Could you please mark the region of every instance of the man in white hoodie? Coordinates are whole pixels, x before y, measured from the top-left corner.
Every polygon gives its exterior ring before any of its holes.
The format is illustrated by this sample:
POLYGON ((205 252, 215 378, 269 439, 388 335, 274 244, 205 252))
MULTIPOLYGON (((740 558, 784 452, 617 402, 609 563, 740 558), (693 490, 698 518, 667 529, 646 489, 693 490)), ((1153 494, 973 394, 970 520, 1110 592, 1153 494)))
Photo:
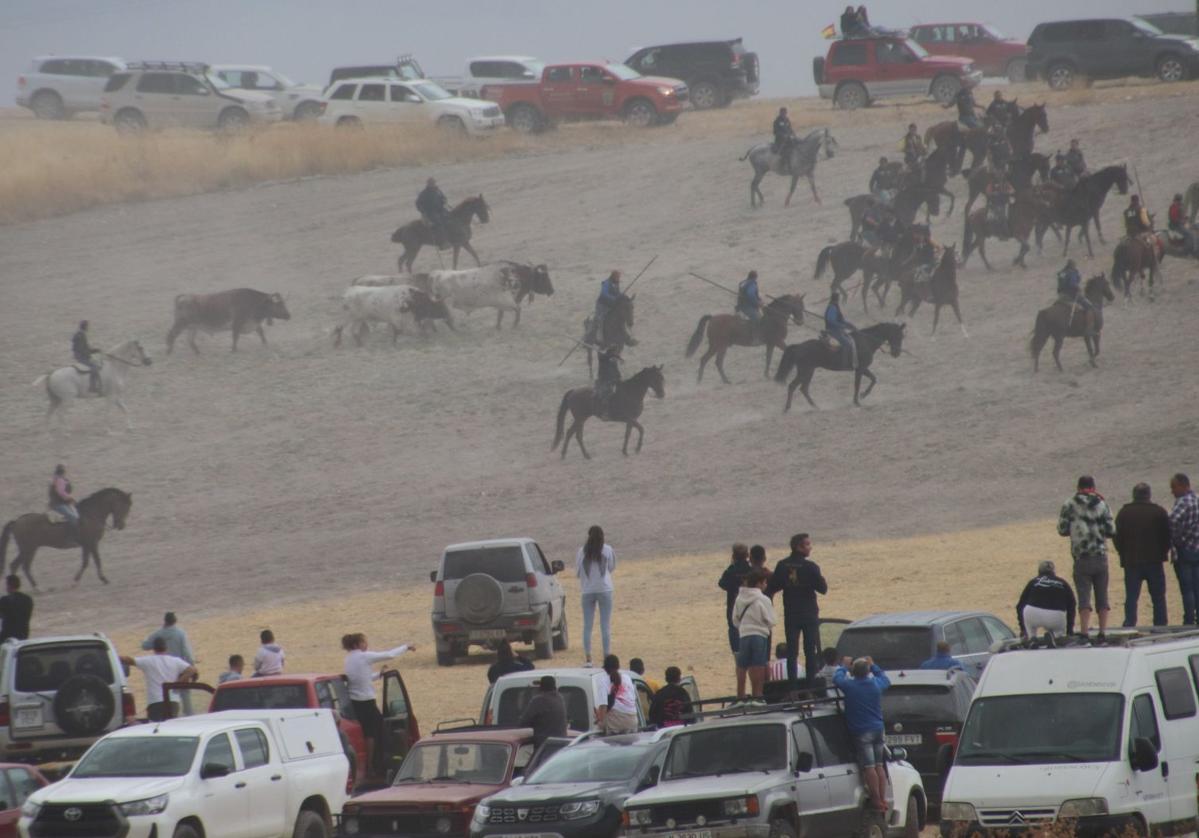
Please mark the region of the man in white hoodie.
POLYGON ((761 699, 769 660, 769 638, 776 619, 773 605, 764 592, 770 577, 764 570, 755 568, 747 575, 735 601, 732 616, 740 638, 736 659, 737 665, 737 697, 743 701, 746 697, 746 678, 748 674, 752 699, 761 699))

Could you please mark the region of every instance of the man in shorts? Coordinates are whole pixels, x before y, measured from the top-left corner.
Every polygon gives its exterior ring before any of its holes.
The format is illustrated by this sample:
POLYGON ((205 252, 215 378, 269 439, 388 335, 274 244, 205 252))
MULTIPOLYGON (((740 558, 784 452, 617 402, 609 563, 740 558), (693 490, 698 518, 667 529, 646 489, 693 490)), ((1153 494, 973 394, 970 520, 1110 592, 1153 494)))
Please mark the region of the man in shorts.
POLYGON ((852 660, 846 656, 834 676, 834 684, 844 696, 845 717, 850 734, 856 746, 858 758, 873 806, 880 812, 887 812, 884 726, 881 705, 881 695, 891 684, 883 670, 869 657, 852 660))
POLYGON ((1115 528, 1113 516, 1103 497, 1096 491, 1094 478, 1085 474, 1078 479, 1076 494, 1061 507, 1057 528, 1059 535, 1070 538, 1073 560, 1073 578, 1077 594, 1080 632, 1085 637, 1088 633, 1092 611, 1098 611, 1099 642, 1104 640, 1109 615, 1108 588, 1109 579, 1106 540, 1114 536, 1115 528))

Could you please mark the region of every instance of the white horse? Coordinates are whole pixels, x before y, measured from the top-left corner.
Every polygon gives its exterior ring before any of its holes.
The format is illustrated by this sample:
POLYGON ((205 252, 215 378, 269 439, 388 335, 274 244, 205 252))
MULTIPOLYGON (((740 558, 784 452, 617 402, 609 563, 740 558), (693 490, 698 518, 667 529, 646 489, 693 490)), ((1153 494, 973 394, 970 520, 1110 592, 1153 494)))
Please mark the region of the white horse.
POLYGON ((107 351, 99 353, 103 360, 99 371, 100 394, 90 393, 89 372, 79 366, 73 365, 59 368, 36 379, 32 386, 45 386, 49 402, 46 418, 47 425, 60 407, 64 410, 68 400, 83 398, 106 398, 120 408, 125 418, 127 428, 132 429, 132 423, 122 398, 128 371, 143 366, 151 366, 151 361, 138 340, 128 340, 107 351))
POLYGON ((817 204, 821 203, 814 180, 814 173, 822 148, 826 159, 834 157, 839 147, 828 128, 819 128, 812 131, 803 138, 794 140, 785 156, 774 151, 770 143, 759 144, 752 147, 740 160, 749 159, 755 174, 750 185, 751 207, 764 202, 764 198, 759 185, 768 172, 791 177, 791 184, 784 205, 788 207, 801 175, 808 180, 813 196, 817 204))

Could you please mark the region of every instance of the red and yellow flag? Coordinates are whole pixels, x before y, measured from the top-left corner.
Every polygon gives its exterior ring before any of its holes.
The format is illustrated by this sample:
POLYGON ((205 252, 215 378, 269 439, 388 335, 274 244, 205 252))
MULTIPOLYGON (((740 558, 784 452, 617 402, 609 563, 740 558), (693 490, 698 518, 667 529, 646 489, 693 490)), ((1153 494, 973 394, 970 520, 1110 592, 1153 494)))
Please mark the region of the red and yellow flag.
POLYGON ((822 30, 821 35, 823 39, 834 39, 836 36, 836 29, 834 24, 829 24, 822 30))

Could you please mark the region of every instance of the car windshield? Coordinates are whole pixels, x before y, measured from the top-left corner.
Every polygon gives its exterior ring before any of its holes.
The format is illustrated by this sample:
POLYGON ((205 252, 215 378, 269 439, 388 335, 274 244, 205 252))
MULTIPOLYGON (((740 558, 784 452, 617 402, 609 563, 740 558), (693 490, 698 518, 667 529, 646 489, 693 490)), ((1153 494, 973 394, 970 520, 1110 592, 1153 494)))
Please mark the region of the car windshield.
POLYGON ((276 71, 272 71, 273 76, 277 81, 280 84, 284 87, 294 87, 298 85, 290 78, 276 71))
POLYGON ((1159 36, 1164 34, 1163 30, 1145 20, 1134 17, 1129 22, 1136 28, 1149 35, 1159 36))
POLYGON ((425 82, 415 83, 411 85, 423 98, 429 101, 435 101, 453 97, 450 93, 435 83, 424 81, 425 82))
POLYGON ((917 722, 945 722, 959 720, 950 685, 906 685, 893 683, 891 687, 882 694, 883 717, 888 721, 917 722))
POLYGON ((299 684, 270 684, 261 686, 229 687, 218 689, 212 703, 212 711, 239 709, 296 709, 308 707, 310 703, 305 685, 299 684))
POLYGON ((884 669, 913 669, 932 656, 933 646, 930 627, 863 626, 856 628, 847 628, 839 637, 836 647, 839 659, 847 656, 854 658, 870 656, 884 669))
POLYGON ((930 55, 922 46, 915 41, 909 38, 904 40, 903 42, 911 52, 920 58, 926 58, 930 55))
POLYGON ((604 67, 608 72, 620 79, 626 81, 641 78, 642 75, 625 65, 613 64, 609 64, 604 67))
POLYGON ((397 786, 415 783, 448 782, 500 785, 505 782, 511 749, 509 745, 501 743, 480 743, 449 742, 445 743, 417 744, 405 758, 393 784, 397 786))
POLYGON ((720 727, 707 730, 697 730, 677 735, 673 738, 664 773, 664 779, 677 779, 689 777, 778 770, 786 768, 788 755, 786 726, 780 724, 757 724, 720 727))
POLYGON ((1007 36, 1002 31, 990 24, 983 24, 979 26, 980 31, 985 33, 995 40, 1007 40, 1007 36))
POLYGON ((1123 698, 1120 694, 1100 693, 1073 693, 1069 694, 1037 694, 990 697, 975 699, 962 734, 956 763, 966 765, 1051 764, 1112 761, 1117 758, 1121 739, 1123 698))
POLYGON ((181 776, 187 774, 193 762, 199 742, 198 737, 175 737, 155 735, 148 736, 107 738, 98 742, 89 750, 71 773, 72 778, 130 777, 162 777, 181 776))
POLYGON ((639 744, 607 745, 564 749, 541 766, 525 781, 525 785, 557 783, 611 782, 625 780, 633 776, 639 763, 653 746, 647 743, 639 744))
POLYGON ((525 68, 525 72, 532 74, 532 78, 541 78, 545 66, 545 62, 537 60, 533 60, 524 62, 525 68))
POLYGON ((227 90, 232 89, 232 86, 215 72, 205 73, 205 77, 213 87, 219 90, 227 90))

